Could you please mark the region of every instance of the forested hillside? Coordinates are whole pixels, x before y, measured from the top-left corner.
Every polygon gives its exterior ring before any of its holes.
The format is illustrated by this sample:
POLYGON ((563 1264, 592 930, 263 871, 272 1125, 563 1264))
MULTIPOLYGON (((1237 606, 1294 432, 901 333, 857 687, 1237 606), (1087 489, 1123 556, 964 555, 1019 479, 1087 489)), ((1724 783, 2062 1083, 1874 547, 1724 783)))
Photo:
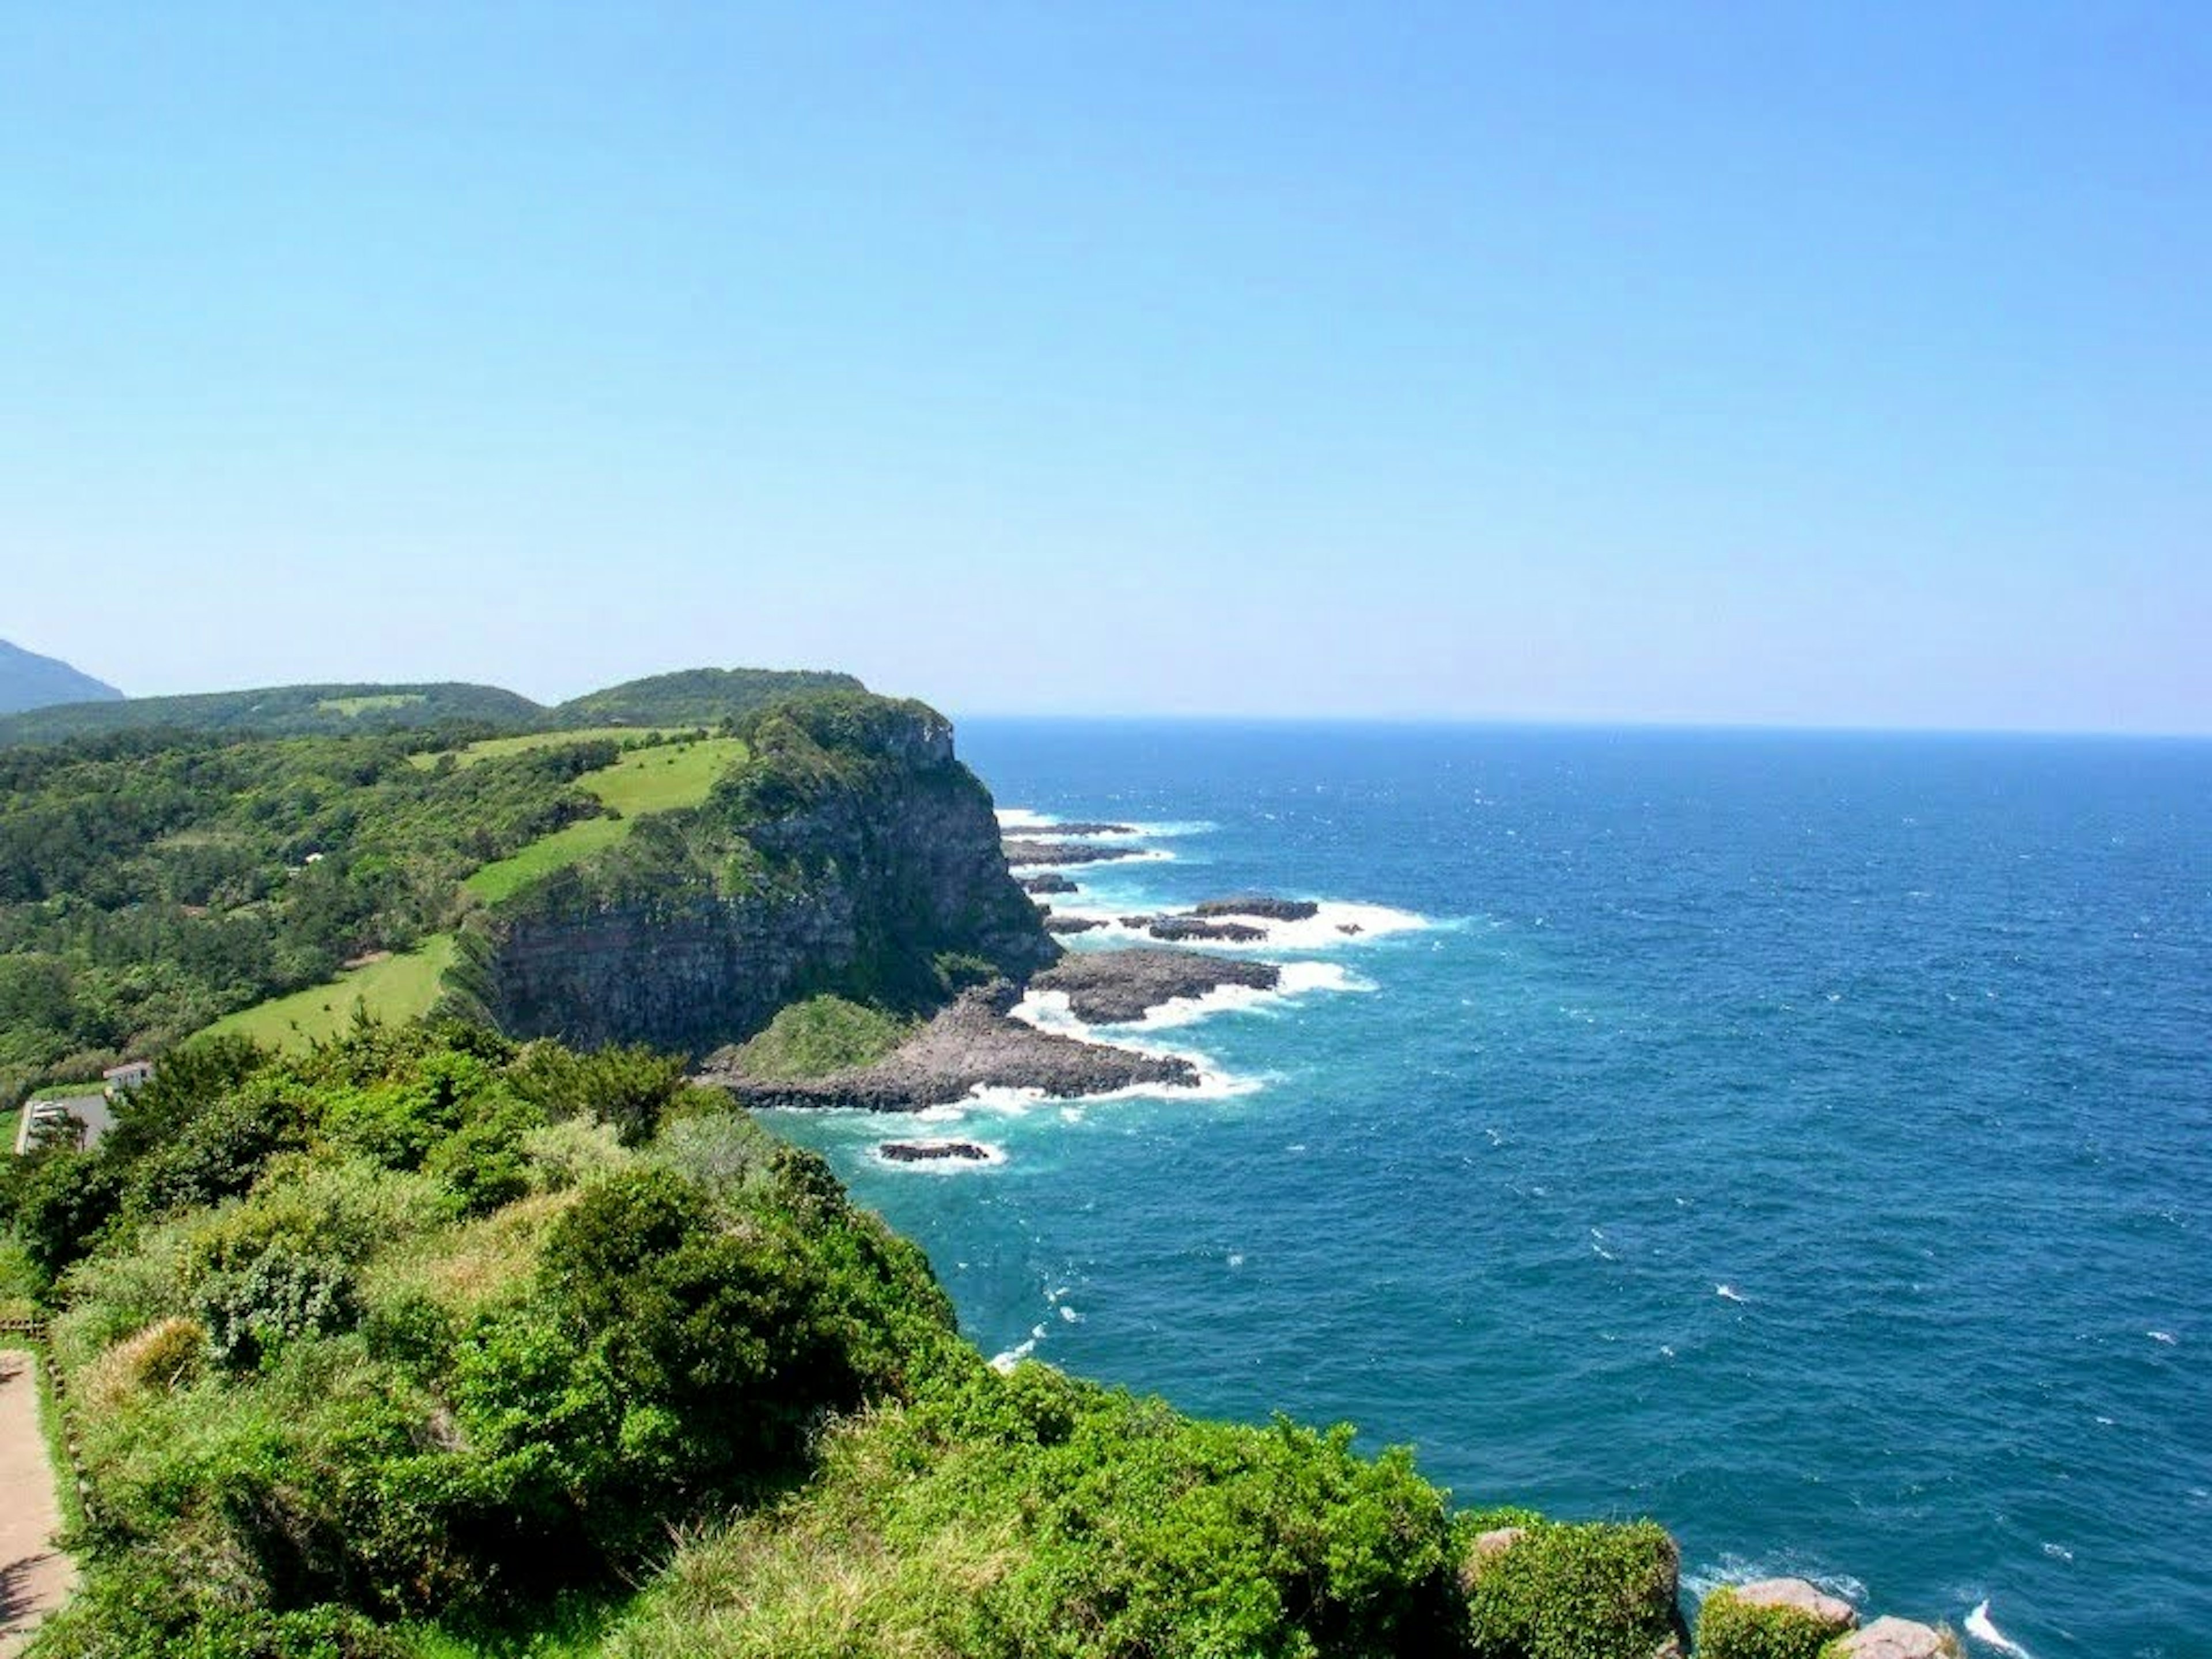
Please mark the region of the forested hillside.
POLYGON ((331 977, 344 962, 371 951, 400 950, 452 924, 466 901, 459 883, 473 870, 605 808, 574 780, 618 754, 610 741, 548 747, 467 766, 419 767, 404 735, 228 742, 216 737, 129 732, 63 745, 0 749, 0 1097, 12 1100, 24 1081, 51 1069, 82 1076, 126 1053, 151 1053, 237 1007, 331 977))
POLYGON ((40 708, 0 719, 0 745, 58 742, 90 735, 160 730, 263 737, 332 734, 443 726, 498 731, 530 729, 547 722, 546 710, 517 694, 488 685, 452 684, 317 684, 132 699, 40 708))

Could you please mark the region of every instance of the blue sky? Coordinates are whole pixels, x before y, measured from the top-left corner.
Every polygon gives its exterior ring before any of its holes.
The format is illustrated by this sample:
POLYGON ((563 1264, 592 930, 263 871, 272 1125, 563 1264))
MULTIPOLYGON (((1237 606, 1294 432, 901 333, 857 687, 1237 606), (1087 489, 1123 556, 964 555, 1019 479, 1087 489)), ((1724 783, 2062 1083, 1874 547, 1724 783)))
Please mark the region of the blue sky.
POLYGON ((0 634, 142 693, 311 678, 481 678, 549 698, 678 664, 834 665, 959 712, 1319 714, 2175 731, 2212 731, 2212 17, 2202 5, 1332 7, 1328 6, 10 7, 0 37, 0 634))

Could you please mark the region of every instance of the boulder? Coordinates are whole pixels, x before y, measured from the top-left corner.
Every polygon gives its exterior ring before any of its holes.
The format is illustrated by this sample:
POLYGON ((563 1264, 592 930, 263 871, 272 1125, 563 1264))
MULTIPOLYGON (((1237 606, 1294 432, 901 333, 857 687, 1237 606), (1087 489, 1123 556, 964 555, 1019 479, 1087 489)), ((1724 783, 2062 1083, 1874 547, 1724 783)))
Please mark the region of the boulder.
POLYGON ((1806 1579, 1793 1577, 1777 1577, 1731 1587, 1730 1592, 1738 1601, 1753 1607, 1794 1611, 1826 1627, 1826 1634, 1832 1637, 1856 1628, 1859 1615, 1850 1602, 1823 1591, 1806 1579))
POLYGON ((1960 1650, 1956 1639, 1924 1624, 1887 1615, 1842 1638, 1829 1651, 1840 1659, 1956 1659, 1960 1650))
POLYGON ((1019 883, 1024 890, 1034 896, 1066 894, 1079 890, 1077 884, 1066 877, 1055 872, 1048 872, 1022 878, 1019 883))

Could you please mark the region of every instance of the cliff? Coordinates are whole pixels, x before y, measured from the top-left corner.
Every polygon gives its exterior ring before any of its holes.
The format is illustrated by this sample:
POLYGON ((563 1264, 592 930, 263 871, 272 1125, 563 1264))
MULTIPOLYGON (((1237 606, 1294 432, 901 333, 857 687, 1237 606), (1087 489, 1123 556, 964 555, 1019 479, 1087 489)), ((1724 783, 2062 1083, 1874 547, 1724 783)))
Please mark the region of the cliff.
POLYGON ((788 1000, 823 991, 914 1010, 934 1006, 966 982, 1030 973, 1058 956, 1031 902, 1008 874, 988 792, 954 755, 951 723, 927 707, 849 691, 795 699, 757 715, 745 729, 749 757, 716 785, 705 806, 641 819, 627 841, 599 858, 548 878, 489 915, 470 943, 459 983, 506 1031, 522 1036, 556 1036, 580 1046, 637 1041, 696 1054, 751 1035, 788 1000))

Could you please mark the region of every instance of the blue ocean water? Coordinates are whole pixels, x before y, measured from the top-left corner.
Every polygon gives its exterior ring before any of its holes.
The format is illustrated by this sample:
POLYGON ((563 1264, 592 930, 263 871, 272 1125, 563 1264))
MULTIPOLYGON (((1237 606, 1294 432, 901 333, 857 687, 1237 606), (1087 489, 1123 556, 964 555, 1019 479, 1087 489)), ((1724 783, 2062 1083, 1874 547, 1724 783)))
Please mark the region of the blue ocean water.
POLYGON ((2053 739, 1395 727, 970 722, 960 744, 1005 809, 1140 822, 1155 859, 1079 870, 1069 908, 1112 915, 1255 890, 1346 903, 1259 955, 1297 964, 1292 995, 1234 1003, 1134 1039, 1204 1057, 1211 1084, 1200 1097, 975 1103, 931 1127, 991 1141, 1005 1161, 950 1171, 880 1164, 874 1142, 916 1125, 860 1115, 783 1115, 778 1127, 829 1152, 860 1197, 927 1249, 977 1344, 1164 1395, 1194 1413, 1355 1421, 1370 1443, 1406 1443, 1462 1503, 1526 1502, 1565 1516, 1654 1516, 1682 1540, 1691 1586, 1783 1571, 1826 1580, 1879 1610, 1996 1630, 2034 1656, 2212 1654, 2212 744, 2053 739))

